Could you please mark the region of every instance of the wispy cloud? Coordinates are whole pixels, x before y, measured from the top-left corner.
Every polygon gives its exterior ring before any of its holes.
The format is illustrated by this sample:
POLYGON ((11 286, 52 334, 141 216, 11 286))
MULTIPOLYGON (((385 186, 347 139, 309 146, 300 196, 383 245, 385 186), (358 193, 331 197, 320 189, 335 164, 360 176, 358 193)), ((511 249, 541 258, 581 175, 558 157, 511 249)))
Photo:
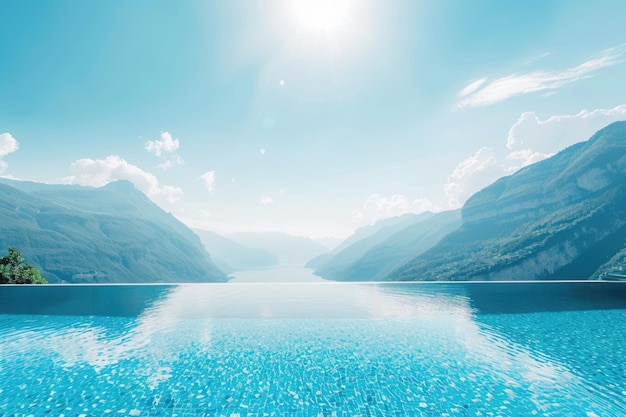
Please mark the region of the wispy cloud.
POLYGON ((461 98, 466 96, 474 92, 487 81, 487 77, 483 77, 485 78, 482 78, 472 82, 459 92, 458 97, 461 98))
POLYGON ((80 159, 71 164, 70 168, 72 175, 64 178, 63 182, 72 184, 76 184, 99 187, 117 180, 127 180, 131 182, 140 190, 150 197, 155 197, 164 196, 171 204, 182 198, 183 192, 179 187, 169 186, 161 186, 155 176, 130 163, 116 155, 112 155, 102 159, 92 159, 88 158, 80 159))
POLYGON ((549 52, 545 52, 541 54, 536 56, 531 57, 531 58, 524 62, 524 65, 529 65, 542 59, 545 58, 551 54, 549 52))
POLYGON ((623 56, 626 51, 626 43, 603 51, 597 55, 574 67, 561 71, 535 71, 524 74, 513 74, 492 80, 484 79, 474 81, 464 88, 458 95, 462 99, 455 104, 454 108, 460 108, 491 105, 513 97, 530 93, 549 90, 555 90, 580 80, 592 77, 596 71, 623 62, 623 56))
POLYGON ((158 165, 159 168, 167 169, 176 165, 183 165, 184 161, 180 156, 175 153, 180 148, 180 143, 178 139, 173 139, 171 134, 168 132, 162 132, 160 136, 161 140, 148 141, 144 144, 144 148, 149 152, 160 158, 164 159, 164 162, 158 165))
POLYGON ((269 196, 264 196, 260 199, 260 203, 263 205, 268 205, 274 202, 273 198, 272 198, 269 196))
POLYGON ((215 190, 215 171, 208 171, 199 177, 203 182, 209 194, 213 194, 215 190))
MULTIPOLYGON (((19 143, 13 137, 10 133, 2 133, 0 136, 0 158, 9 154, 19 149, 19 143)), ((8 168, 8 164, 4 161, 0 159, 0 173, 2 173, 8 168)))

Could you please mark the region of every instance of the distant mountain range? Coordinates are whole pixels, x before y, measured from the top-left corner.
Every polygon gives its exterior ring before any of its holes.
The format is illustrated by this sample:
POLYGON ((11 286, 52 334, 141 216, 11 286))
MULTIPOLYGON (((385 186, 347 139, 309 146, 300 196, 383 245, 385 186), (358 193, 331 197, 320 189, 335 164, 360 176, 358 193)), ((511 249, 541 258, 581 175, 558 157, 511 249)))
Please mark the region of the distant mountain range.
POLYGON ((200 238, 207 251, 211 254, 211 258, 216 265, 224 272, 229 273, 240 270, 254 269, 274 267, 278 265, 278 258, 272 253, 264 249, 253 248, 247 247, 238 243, 231 239, 210 231, 196 229, 194 231, 200 238))
POLYGON ((360 228, 356 232, 329 254, 323 254, 309 261, 305 266, 317 269, 315 273, 327 279, 342 280, 364 280, 373 279, 374 272, 371 274, 358 266, 359 261, 371 250, 384 242, 389 238, 408 227, 432 217, 433 213, 427 212, 418 215, 411 213, 396 217, 385 219, 374 224, 360 228), (358 277, 363 274, 367 277, 358 277))
POLYGON ((51 283, 175 282, 200 282, 227 281, 227 276, 214 265, 199 239, 191 230, 157 206, 127 181, 114 182, 100 188, 85 187, 70 185, 53 185, 0 179, 0 248, 16 247, 22 251, 28 262, 40 268, 44 277, 51 283))
MULTIPOLYGON (((626 278, 626 122, 616 122, 599 131, 587 141, 572 146, 550 158, 524 168, 512 175, 501 179, 472 196, 459 212, 445 212, 426 218, 390 235, 384 233, 387 227, 375 227, 375 232, 363 238, 353 237, 351 244, 323 259, 312 260, 318 274, 326 278, 340 280, 514 280, 626 278), (356 258, 344 256, 351 251, 360 255, 356 258), (367 242, 379 240, 375 246, 367 242)), ((396 225, 402 225, 396 218, 396 225)))

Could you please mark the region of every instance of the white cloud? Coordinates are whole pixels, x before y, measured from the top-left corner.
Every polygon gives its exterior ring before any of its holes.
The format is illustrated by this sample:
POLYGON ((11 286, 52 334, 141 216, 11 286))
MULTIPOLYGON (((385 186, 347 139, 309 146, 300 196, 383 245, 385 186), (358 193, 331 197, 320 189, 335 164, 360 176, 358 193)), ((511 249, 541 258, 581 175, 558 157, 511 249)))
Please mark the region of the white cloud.
POLYGON ((19 143, 14 139, 10 133, 2 133, 0 136, 0 157, 8 154, 14 152, 19 149, 19 143))
POLYGON ((620 105, 611 109, 598 109, 591 111, 583 110, 573 115, 556 115, 542 121, 535 112, 524 112, 510 129, 507 140, 507 148, 511 151, 504 159, 511 161, 517 161, 515 165, 506 167, 505 171, 510 174, 523 167, 547 158, 571 145, 588 139, 596 132, 610 123, 621 120, 626 120, 626 105, 620 105))
POLYGON ((179 149, 180 143, 178 139, 173 139, 169 132, 162 132, 160 136, 160 140, 146 142, 144 146, 147 151, 161 158, 166 159, 163 163, 158 165, 159 168, 166 169, 170 168, 176 165, 184 165, 184 160, 174 152, 179 149))
POLYGON ((461 206, 470 195, 493 182, 502 175, 502 169, 497 166, 497 161, 493 149, 487 147, 483 147, 476 152, 473 156, 467 158, 458 164, 453 172, 448 178, 447 182, 444 186, 444 191, 447 195, 450 208, 456 208, 461 206))
POLYGON ((510 166, 505 168, 505 171, 510 174, 516 171, 521 168, 532 164, 540 161, 547 158, 552 157, 553 153, 546 154, 539 152, 534 151, 530 149, 524 149, 522 150, 514 151, 509 154, 505 157, 506 160, 515 161, 520 161, 521 165, 510 166))
POLYGON ((269 196, 262 196, 260 200, 260 204, 264 205, 268 205, 274 202, 274 200, 269 196))
POLYGON ((493 149, 487 147, 483 147, 477 151, 474 155, 466 159, 457 165, 453 173, 450 178, 455 180, 470 176, 477 172, 485 170, 488 166, 494 165, 496 161, 493 149))
POLYGON ((175 202, 181 198, 183 194, 182 190, 178 187, 170 186, 160 186, 156 177, 152 174, 144 171, 140 168, 115 155, 111 155, 103 159, 92 159, 88 158, 80 159, 71 164, 70 168, 72 175, 63 179, 64 183, 78 184, 88 186, 100 187, 117 180, 127 180, 133 183, 137 189, 143 192, 151 198, 163 196, 171 203, 175 202))
MULTIPOLYGON (((19 149, 19 143, 13 137, 10 133, 2 133, 0 136, 0 158, 14 152, 19 149)), ((0 159, 0 173, 3 173, 8 168, 8 164, 4 161, 0 159)))
POLYGON ((266 151, 265 148, 261 148, 259 151, 260 154, 263 155, 267 152, 266 151))
POLYGON ((533 112, 524 112, 515 124, 510 128, 507 140, 507 147, 512 150, 531 149, 536 152, 547 154, 553 154, 575 143, 586 140, 598 130, 615 121, 626 120, 626 105, 621 105, 611 109, 598 109, 591 111, 583 110, 574 115, 559 115, 550 117, 543 121, 533 112))
POLYGON ((209 194, 213 194, 215 190, 215 171, 208 171, 199 177, 203 182, 209 194))
POLYGON ((491 105, 503 101, 512 97, 530 93, 548 90, 554 90, 580 80, 592 77, 593 73, 603 68, 615 65, 623 62, 622 57, 626 51, 626 43, 606 50, 576 66, 562 71, 535 71, 524 74, 514 74, 488 81, 482 79, 471 83, 459 92, 459 97, 468 96, 456 103, 455 107, 458 108, 491 105), (477 87, 478 81, 482 81, 477 87), (467 93, 468 89, 472 93, 467 93))
POLYGON ((401 194, 396 194, 389 197, 374 192, 364 203, 362 209, 353 211, 353 222, 359 225, 370 224, 382 219, 399 216, 408 213, 419 213, 427 211, 439 211, 442 209, 427 199, 416 199, 412 200, 401 194))
POLYGON ((161 132, 161 140, 149 141, 145 143, 145 149, 150 152, 155 154, 157 156, 162 156, 163 152, 170 153, 174 152, 179 148, 180 144, 178 139, 172 139, 170 132, 161 132))
POLYGON ((590 138, 594 133, 613 122, 626 119, 626 105, 620 105, 611 109, 598 109, 591 111, 584 110, 574 115, 556 115, 542 121, 534 112, 527 112, 523 113, 509 131, 506 145, 508 152, 502 159, 498 160, 493 149, 486 147, 481 148, 472 156, 464 160, 456 166, 444 187, 450 209, 460 207, 472 194, 489 185, 504 175, 509 175, 524 167, 548 158, 567 147, 590 138))

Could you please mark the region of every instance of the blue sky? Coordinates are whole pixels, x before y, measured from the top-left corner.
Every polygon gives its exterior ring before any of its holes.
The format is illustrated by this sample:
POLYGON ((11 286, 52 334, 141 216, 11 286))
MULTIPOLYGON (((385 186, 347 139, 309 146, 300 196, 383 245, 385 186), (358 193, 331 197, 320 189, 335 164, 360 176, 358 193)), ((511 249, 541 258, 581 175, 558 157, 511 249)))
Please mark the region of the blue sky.
POLYGON ((191 226, 227 233, 245 230, 275 230, 316 237, 349 235, 355 228, 395 214, 460 207, 470 194, 524 165, 545 158, 615 120, 626 120, 626 25, 625 1, 474 1, 327 0, 187 1, 120 1, 92 2, 64 0, 44 2, 0 1, 3 29, 0 33, 0 175, 25 180, 100 186, 117 179, 128 179, 163 208, 191 226))

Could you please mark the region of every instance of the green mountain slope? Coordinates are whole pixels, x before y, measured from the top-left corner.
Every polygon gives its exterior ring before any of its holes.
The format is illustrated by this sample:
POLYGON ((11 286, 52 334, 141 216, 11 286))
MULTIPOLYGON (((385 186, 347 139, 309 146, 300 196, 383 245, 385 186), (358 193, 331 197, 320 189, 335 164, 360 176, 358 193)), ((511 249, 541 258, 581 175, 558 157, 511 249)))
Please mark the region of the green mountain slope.
POLYGON ((333 249, 331 253, 336 254, 351 246, 356 243, 376 234, 376 233, 391 226, 399 225, 398 229, 425 219, 433 213, 427 212, 419 214, 409 213, 402 215, 388 218, 380 220, 370 225, 366 225, 359 228, 351 235, 333 249))
POLYGON ((353 236, 349 237, 346 241, 349 245, 340 245, 330 258, 326 256, 313 259, 308 262, 306 266, 316 267, 315 274, 327 279, 336 280, 347 280, 346 276, 353 264, 363 257, 369 250, 382 243, 387 239, 396 233, 410 226, 425 221, 433 216, 433 213, 426 212, 419 214, 409 214, 381 221, 373 225, 358 229, 353 236))
POLYGON ((227 277, 213 264, 197 236, 171 215, 163 211, 129 183, 124 181, 116 182, 100 188, 41 184, 1 179, 0 184, 0 247, 15 246, 22 250, 26 258, 42 270, 42 275, 50 282, 84 283, 109 282, 191 282, 226 281, 227 277))
POLYGON ((461 214, 459 209, 435 214, 425 220, 404 228, 371 248, 357 260, 350 265, 340 274, 341 280, 350 281, 383 281, 398 268, 416 256, 435 246, 440 240, 461 226, 461 214))
POLYGON ((626 236, 626 122, 616 122, 598 132, 589 140, 572 146, 550 158, 525 168, 510 176, 503 178, 471 197, 462 208, 463 226, 430 250, 410 261, 391 275, 389 279, 406 280, 474 280, 579 279, 598 278, 618 269, 623 265, 626 236))

